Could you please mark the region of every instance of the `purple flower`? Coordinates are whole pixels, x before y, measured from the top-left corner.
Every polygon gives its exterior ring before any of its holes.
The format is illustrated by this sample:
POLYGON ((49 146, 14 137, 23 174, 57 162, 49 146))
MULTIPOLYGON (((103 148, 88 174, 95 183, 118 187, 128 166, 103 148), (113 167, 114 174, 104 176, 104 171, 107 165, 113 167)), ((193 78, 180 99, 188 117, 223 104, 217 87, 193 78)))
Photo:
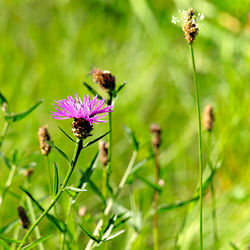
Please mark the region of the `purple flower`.
POLYGON ((112 108, 114 107, 112 105, 104 107, 103 106, 105 103, 105 99, 98 100, 96 95, 92 100, 87 96, 83 95, 83 102, 80 97, 78 98, 76 94, 74 99, 72 96, 67 97, 67 99, 64 99, 57 101, 53 104, 55 109, 56 109, 56 112, 51 112, 52 118, 57 119, 66 119, 71 118, 78 119, 82 119, 89 122, 90 125, 95 124, 99 122, 107 122, 103 120, 100 119, 106 116, 108 112, 113 112, 112 108))

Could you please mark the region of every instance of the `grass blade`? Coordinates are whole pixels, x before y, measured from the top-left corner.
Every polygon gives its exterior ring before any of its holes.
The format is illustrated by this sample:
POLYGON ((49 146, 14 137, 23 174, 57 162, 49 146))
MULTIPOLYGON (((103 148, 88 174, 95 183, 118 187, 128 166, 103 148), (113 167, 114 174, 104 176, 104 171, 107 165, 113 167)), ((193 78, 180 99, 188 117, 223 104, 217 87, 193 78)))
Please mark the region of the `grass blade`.
POLYGON ((107 241, 111 240, 125 232, 125 230, 121 230, 116 233, 104 239, 103 241, 107 241))
POLYGON ((67 134, 61 127, 58 127, 65 136, 69 138, 69 139, 75 143, 77 143, 74 139, 67 134))
POLYGON ((82 189, 68 186, 63 189, 64 191, 68 190, 76 192, 86 192, 87 190, 86 189, 82 189))
POLYGON ((20 120, 26 117, 27 116, 33 111, 42 103, 44 102, 42 101, 37 102, 34 106, 33 106, 29 109, 28 110, 21 113, 17 114, 6 115, 5 118, 6 121, 11 121, 15 122, 20 120))
POLYGON ((0 238, 5 241, 11 243, 23 243, 23 241, 13 239, 9 238, 6 237, 1 234, 0 233, 0 238))
POLYGON ((137 152, 139 148, 139 144, 136 138, 134 133, 129 127, 124 125, 123 128, 128 137, 130 141, 134 147, 134 148, 137 152))
POLYGON ((95 96, 97 96, 98 99, 102 99, 103 97, 98 94, 90 85, 85 82, 83 82, 83 84, 89 91, 90 92, 95 96))
POLYGON ((124 88, 127 83, 126 81, 122 83, 115 92, 114 95, 115 96, 124 88))
POLYGON ((54 161, 53 168, 53 194, 54 196, 58 193, 59 185, 58 168, 55 162, 54 161))
POLYGON ((6 98, 3 96, 1 92, 0 93, 0 105, 3 105, 4 103, 8 103, 6 98))
POLYGON ((50 141, 46 140, 46 144, 47 143, 57 151, 68 163, 70 166, 70 161, 67 155, 60 149, 56 146, 50 141))
MULTIPOLYGON (((48 214, 46 216, 48 220, 50 220, 61 232, 65 232, 66 231, 66 227, 63 221, 62 221, 58 219, 55 216, 48 214)), ((34 197, 30 194, 28 190, 27 190, 22 186, 20 186, 20 189, 28 195, 28 196, 35 204, 39 209, 42 213, 44 210, 44 209, 34 197)))
POLYGON ((6 225, 1 227, 0 230, 0 234, 5 232, 5 231, 9 229, 9 230, 14 226, 17 224, 18 220, 18 219, 15 220, 10 222, 6 225))
POLYGON ((94 236, 94 235, 89 232, 80 224, 79 225, 80 227, 85 234, 89 236, 87 237, 89 237, 96 242, 99 243, 102 241, 98 239, 94 236))
POLYGON ((160 192, 161 190, 162 192, 162 187, 151 182, 145 178, 137 174, 134 174, 134 176, 143 182, 150 187, 160 192))
POLYGON ((40 238, 34 241, 26 246, 21 249, 23 250, 28 250, 33 248, 40 243, 46 240, 52 236, 54 235, 51 234, 49 235, 47 235, 40 238))

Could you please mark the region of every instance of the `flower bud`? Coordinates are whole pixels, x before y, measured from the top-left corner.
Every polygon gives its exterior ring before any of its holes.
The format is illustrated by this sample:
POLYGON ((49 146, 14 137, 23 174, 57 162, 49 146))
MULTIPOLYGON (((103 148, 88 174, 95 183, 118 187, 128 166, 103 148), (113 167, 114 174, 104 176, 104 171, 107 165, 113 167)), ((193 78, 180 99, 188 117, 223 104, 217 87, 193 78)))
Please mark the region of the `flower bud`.
POLYGON ((205 108, 203 114, 203 125, 205 129, 205 130, 210 131, 213 129, 214 117, 213 109, 211 105, 209 103, 205 108))
POLYGON ((84 139, 92 135, 90 134, 93 129, 93 126, 87 121, 82 118, 74 118, 74 121, 72 123, 72 131, 74 135, 80 139, 84 139))
POLYGON ((40 146, 41 152, 43 155, 48 155, 50 151, 51 147, 50 146, 45 140, 50 141, 50 136, 47 129, 48 127, 48 125, 47 125, 40 127, 38 131, 38 137, 40 142, 40 146))
POLYGON ((111 71, 102 71, 99 69, 93 69, 91 72, 91 73, 93 76, 94 81, 99 84, 100 87, 107 91, 112 92, 115 88, 115 83, 116 81, 115 76, 114 76, 109 72, 111 71))
POLYGON ((25 209, 21 206, 18 207, 18 212, 20 220, 20 222, 23 228, 28 229, 28 228, 30 224, 30 222, 26 213, 25 209))
POLYGON ((108 143, 107 143, 103 141, 99 141, 99 144, 100 160, 104 167, 105 166, 108 164, 108 147, 109 147, 108 143))
POLYGON ((152 124, 150 128, 151 133, 154 135, 152 139, 152 145, 157 148, 159 148, 161 144, 161 127, 157 124, 152 124))

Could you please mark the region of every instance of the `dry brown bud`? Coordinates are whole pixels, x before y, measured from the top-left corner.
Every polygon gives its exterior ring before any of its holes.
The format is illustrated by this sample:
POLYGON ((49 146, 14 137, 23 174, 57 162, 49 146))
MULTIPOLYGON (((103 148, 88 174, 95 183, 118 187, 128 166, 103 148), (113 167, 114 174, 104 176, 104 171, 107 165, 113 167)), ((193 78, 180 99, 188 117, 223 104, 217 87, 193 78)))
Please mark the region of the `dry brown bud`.
POLYGON ((78 213, 80 217, 82 217, 86 214, 87 210, 88 209, 84 206, 83 206, 79 208, 78 213))
POLYGON ((91 72, 91 73, 93 76, 94 81, 99 84, 100 87, 110 92, 112 92, 115 88, 115 83, 116 81, 115 76, 114 76, 108 71, 102 71, 99 69, 93 69, 91 72))
POLYGON ((84 139, 92 135, 90 134, 93 129, 93 126, 87 121, 82 118, 74 118, 74 121, 72 123, 72 131, 74 135, 75 136, 81 139, 84 139))
POLYGON ((48 125, 47 125, 40 127, 38 131, 38 137, 40 142, 40 146, 41 152, 43 155, 48 155, 50 151, 51 147, 50 146, 45 140, 50 141, 50 136, 47 129, 48 127, 48 125))
POLYGON ((20 222, 23 227, 23 228, 28 229, 28 228, 30 224, 30 222, 26 213, 25 209, 21 206, 18 207, 18 212, 20 220, 20 222))
POLYGON ((108 164, 108 147, 109 147, 108 143, 107 143, 103 141, 99 141, 99 144, 100 160, 104 167, 105 166, 108 164))
POLYGON ((154 135, 152 139, 152 145, 157 148, 159 148, 161 143, 161 127, 157 124, 153 124, 150 126, 150 130, 153 135, 154 135))
POLYGON ((194 17, 195 12, 192 8, 186 11, 184 20, 182 26, 182 28, 184 32, 186 41, 190 44, 194 41, 195 37, 198 35, 198 31, 199 31, 197 23, 195 18, 194 17))
POLYGON ((34 170, 33 168, 31 168, 27 169, 24 173, 24 176, 29 177, 33 174, 34 170))
POLYGON ((210 131, 213 129, 214 117, 213 109, 211 105, 209 103, 205 108, 203 114, 203 125, 205 129, 205 130, 210 131))

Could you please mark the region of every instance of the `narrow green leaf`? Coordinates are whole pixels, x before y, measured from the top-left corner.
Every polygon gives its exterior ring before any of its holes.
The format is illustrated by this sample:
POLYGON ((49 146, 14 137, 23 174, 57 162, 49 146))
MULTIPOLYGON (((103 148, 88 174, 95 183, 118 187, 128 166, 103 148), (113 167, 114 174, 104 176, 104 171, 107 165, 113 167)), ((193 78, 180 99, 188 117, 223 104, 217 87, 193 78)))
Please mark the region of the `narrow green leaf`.
POLYGON ((115 96, 126 86, 127 82, 126 81, 122 83, 117 89, 114 94, 115 96))
POLYGON ((150 156, 141 161, 134 165, 130 172, 130 175, 136 172, 137 171, 143 166, 151 159, 153 158, 153 155, 150 155, 150 156))
POLYGON ((115 222, 117 219, 117 214, 114 214, 109 220, 109 221, 106 227, 103 232, 104 232, 103 237, 102 235, 102 240, 108 238, 111 233, 114 227, 115 222))
POLYGON ((59 185, 58 168, 55 162, 54 161, 53 168, 53 194, 54 196, 58 193, 59 185))
MULTIPOLYGON (((95 155, 93 159, 90 164, 90 165, 86 170, 86 171, 82 172, 84 171, 80 170, 81 172, 81 177, 79 182, 77 186, 77 188, 85 189, 83 188, 85 188, 87 184, 90 179, 90 178, 96 167, 98 160, 99 150, 95 155)), ((75 193, 74 199, 72 200, 75 200, 77 198, 78 194, 79 193, 75 193)))
POLYGON ((4 248, 2 249, 9 250, 10 248, 9 244, 0 238, 0 245, 4 248))
POLYGON ((113 239, 125 232, 125 230, 120 230, 122 231, 119 231, 116 233, 102 240, 104 241, 108 241, 113 239))
POLYGON ((160 192, 161 190, 162 192, 162 187, 153 183, 145 178, 137 174, 134 174, 134 176, 143 182, 150 187, 154 189, 155 189, 160 192))
POLYGON ((82 189, 69 186, 68 186, 64 188, 63 191, 70 190, 70 191, 79 192, 86 192, 87 190, 86 189, 82 189))
POLYGON ((61 127, 58 127, 65 136, 69 138, 69 139, 75 143, 77 143, 74 139, 67 134, 61 127))
POLYGON ((230 242, 230 246, 235 250, 241 250, 232 242, 230 242))
POLYGON ((4 153, 0 152, 0 158, 2 158, 6 166, 10 169, 11 169, 11 164, 12 164, 10 159, 7 157, 6 157, 4 153))
POLYGON ((128 216, 122 219, 116 223, 115 222, 114 229, 116 229, 117 228, 128 221, 131 217, 132 216, 128 216))
POLYGON ((89 237, 96 242, 99 243, 102 241, 98 239, 93 235, 93 234, 89 232, 80 224, 79 225, 80 227, 85 234, 89 236, 87 237, 89 237))
POLYGON ((111 130, 105 133, 99 137, 87 143, 83 148, 86 148, 91 145, 98 141, 111 132, 111 130))
POLYGON ((83 84, 93 95, 97 96, 98 99, 102 99, 102 95, 101 97, 90 85, 85 82, 83 82, 83 84))
POLYGON ((191 203, 192 202, 197 201, 199 198, 199 196, 195 196, 197 197, 194 197, 188 200, 178 202, 171 204, 165 204, 161 205, 157 208, 158 212, 158 213, 162 213, 176 208, 182 207, 191 203))
POLYGON ((11 121, 15 122, 20 120, 26 117, 27 116, 33 111, 42 103, 44 102, 42 101, 37 102, 34 106, 33 106, 29 109, 28 110, 21 113, 17 114, 6 115, 5 118, 6 121, 11 121))
POLYGON ((9 230, 18 223, 18 219, 16 219, 12 221, 7 224, 6 225, 1 227, 0 230, 0 234, 5 232, 5 231, 9 230))
POLYGON ((1 234, 0 233, 0 238, 7 242, 12 243, 23 243, 23 241, 13 239, 9 238, 6 237, 1 234))
POLYGON ((1 92, 0 93, 0 105, 3 105, 3 103, 8 103, 6 98, 3 96, 1 92))
POLYGON ((54 235, 51 234, 49 235, 47 235, 40 238, 34 241, 26 246, 20 249, 24 250, 28 250, 33 248, 40 243, 48 239, 52 236, 54 235))
MULTIPOLYGON (((46 216, 48 220, 50 220, 61 232, 65 232, 66 231, 66 227, 64 223, 65 222, 63 222, 55 217, 55 216, 48 214, 46 216)), ((34 203, 39 209, 42 212, 44 212, 44 209, 34 197, 30 194, 28 190, 27 190, 22 186, 18 187, 29 196, 28 197, 34 202, 34 203)))
POLYGON ((134 148, 137 152, 139 148, 139 144, 136 138, 134 133, 129 127, 124 125, 123 128, 126 134, 127 134, 130 141, 134 147, 134 148))
POLYGON ((50 141, 46 140, 46 144, 47 143, 57 151, 68 163, 70 166, 70 161, 67 155, 60 149, 56 146, 50 141))
POLYGON ((102 193, 96 185, 89 179, 89 182, 88 182, 91 188, 97 195, 101 200, 105 206, 106 202, 105 198, 102 193))

